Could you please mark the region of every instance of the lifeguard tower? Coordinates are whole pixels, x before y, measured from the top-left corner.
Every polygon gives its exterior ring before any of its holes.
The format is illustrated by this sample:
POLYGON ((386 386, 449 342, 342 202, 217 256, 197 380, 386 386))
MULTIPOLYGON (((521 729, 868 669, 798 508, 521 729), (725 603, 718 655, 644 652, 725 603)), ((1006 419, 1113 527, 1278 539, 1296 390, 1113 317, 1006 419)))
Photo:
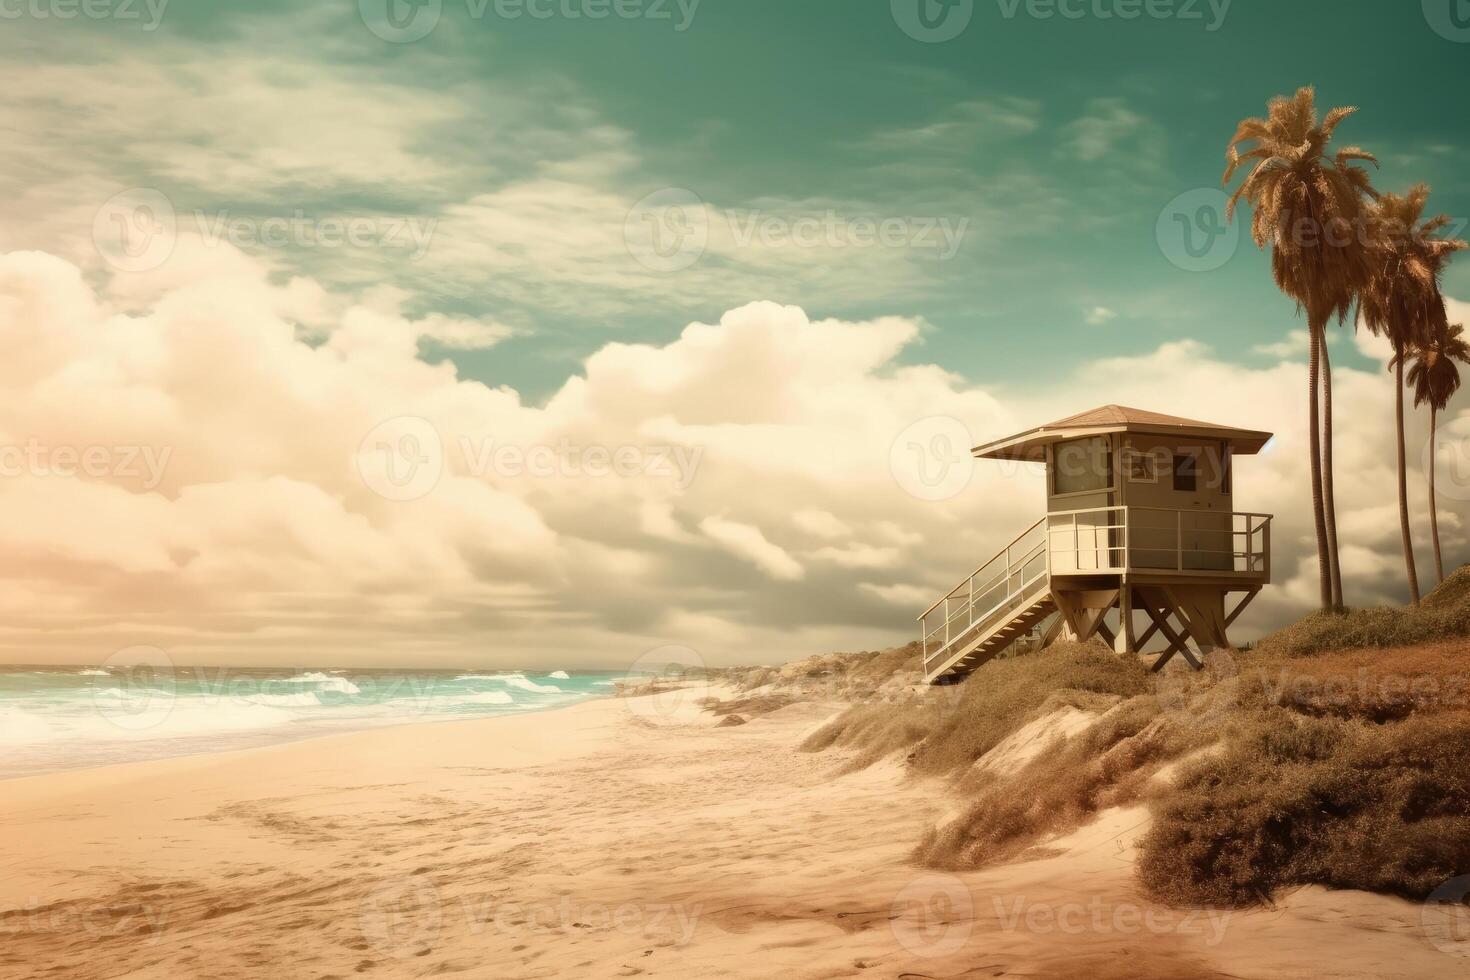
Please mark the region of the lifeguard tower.
POLYGON ((1199 669, 1198 654, 1229 645, 1226 631, 1270 579, 1270 516, 1233 510, 1233 461, 1237 456, 1258 454, 1273 434, 1240 429, 1113 405, 1109 405, 974 448, 977 458, 1045 463, 1047 478, 1046 514, 920 616, 924 675, 929 683, 951 682, 968 674, 1025 636, 1036 634, 1042 647, 1061 636, 1082 641, 1099 634, 1121 653, 1138 653, 1158 633, 1168 643, 1152 667, 1156 671, 1177 653, 1199 669), (1148 628, 1135 635, 1135 616, 1143 613, 1148 628), (1240 593, 1227 614, 1227 596, 1240 593))

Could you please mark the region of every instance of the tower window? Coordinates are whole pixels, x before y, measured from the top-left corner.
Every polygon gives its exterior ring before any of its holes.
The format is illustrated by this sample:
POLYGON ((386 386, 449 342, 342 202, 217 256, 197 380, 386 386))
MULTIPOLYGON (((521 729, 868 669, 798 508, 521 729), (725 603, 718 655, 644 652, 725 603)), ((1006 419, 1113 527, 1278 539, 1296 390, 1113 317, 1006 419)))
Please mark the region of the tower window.
POLYGON ((1198 456, 1191 452, 1176 452, 1173 457, 1173 487, 1175 491, 1184 492, 1196 492, 1197 486, 1198 456))

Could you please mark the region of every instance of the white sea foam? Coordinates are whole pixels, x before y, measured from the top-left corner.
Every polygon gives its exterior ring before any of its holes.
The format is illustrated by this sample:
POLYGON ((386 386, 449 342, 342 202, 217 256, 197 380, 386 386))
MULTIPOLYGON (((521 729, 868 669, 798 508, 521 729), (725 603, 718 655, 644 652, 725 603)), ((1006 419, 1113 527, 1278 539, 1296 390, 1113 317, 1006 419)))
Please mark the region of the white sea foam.
POLYGON ((110 687, 94 689, 91 693, 92 698, 112 701, 168 699, 174 697, 174 693, 166 690, 151 688, 117 688, 110 687))
POLYGON ((280 707, 319 707, 323 704, 315 692, 302 692, 291 694, 270 694, 264 693, 247 696, 243 700, 256 704, 280 707))
POLYGON ((72 668, 63 672, 36 672, 54 680, 38 685, 28 672, 11 672, 20 682, 19 691, 0 690, 0 776, 255 744, 263 740, 449 717, 472 717, 544 709, 584 698, 593 684, 606 690, 614 681, 572 677, 567 671, 537 672, 510 671, 461 674, 459 684, 443 684, 443 674, 406 675, 407 688, 350 673, 346 676, 315 670, 264 677, 254 674, 232 684, 214 683, 208 675, 155 676, 140 684, 142 678, 91 668, 72 668), (410 699, 395 697, 410 690, 416 693, 410 699))
POLYGON ((321 690, 332 691, 347 695, 355 695, 360 693, 360 688, 344 677, 331 675, 320 672, 310 672, 287 679, 284 683, 299 684, 311 684, 318 685, 321 690))
POLYGON ((524 677, 515 677, 504 680, 507 685, 534 693, 541 694, 561 693, 561 688, 554 685, 547 685, 539 684, 524 677))
POLYGON ((45 741, 53 736, 52 726, 48 725, 45 720, 22 710, 5 708, 0 708, 0 744, 13 745, 45 741))
POLYGON ((493 682, 539 694, 562 693, 562 689, 554 685, 543 685, 530 680, 521 672, 490 675, 462 675, 456 680, 493 682))
POLYGON ((456 699, 455 704, 494 704, 501 705, 514 703, 514 699, 508 692, 500 691, 492 691, 468 695, 456 699))

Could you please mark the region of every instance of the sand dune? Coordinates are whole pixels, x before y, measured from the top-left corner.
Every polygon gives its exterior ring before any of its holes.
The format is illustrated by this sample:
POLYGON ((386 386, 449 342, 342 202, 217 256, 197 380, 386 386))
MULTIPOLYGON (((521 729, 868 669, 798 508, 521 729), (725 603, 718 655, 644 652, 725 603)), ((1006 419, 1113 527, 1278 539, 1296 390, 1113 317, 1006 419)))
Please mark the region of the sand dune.
POLYGON ((1268 912, 1188 912, 1144 902, 1132 881, 1132 845, 1148 819, 1141 809, 1108 811, 1094 824, 1004 867, 954 876, 911 866, 907 852, 926 827, 954 805, 937 786, 905 779, 895 764, 834 778, 832 758, 795 753, 792 746, 835 708, 795 704, 741 726, 720 728, 685 695, 595 702, 551 713, 368 732, 243 752, 6 781, 0 807, 0 975, 70 977, 636 977, 1464 977, 1467 965, 1424 938, 1419 905, 1355 892, 1299 891, 1268 912))

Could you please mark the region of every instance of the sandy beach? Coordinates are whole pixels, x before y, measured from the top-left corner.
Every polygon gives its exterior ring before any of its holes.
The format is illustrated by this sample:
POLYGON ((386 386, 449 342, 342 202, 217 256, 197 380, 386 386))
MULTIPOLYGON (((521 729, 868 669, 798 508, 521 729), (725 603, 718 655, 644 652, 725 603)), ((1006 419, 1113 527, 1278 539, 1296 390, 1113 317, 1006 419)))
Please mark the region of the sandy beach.
POLYGON ((934 782, 906 778, 895 762, 839 777, 834 756, 797 753, 797 743, 840 706, 800 703, 728 728, 694 702, 711 690, 658 699, 607 699, 541 714, 356 733, 241 752, 131 764, 6 781, 0 796, 0 975, 7 977, 653 977, 1462 977, 1466 963, 1425 939, 1419 904, 1358 892, 1300 889, 1265 911, 1194 911, 1163 908, 1143 899, 1133 879, 1132 848, 1148 821, 1144 808, 1110 810, 1085 829, 1035 849, 1013 864, 954 875, 929 871, 909 861, 915 840, 957 804, 934 782))

